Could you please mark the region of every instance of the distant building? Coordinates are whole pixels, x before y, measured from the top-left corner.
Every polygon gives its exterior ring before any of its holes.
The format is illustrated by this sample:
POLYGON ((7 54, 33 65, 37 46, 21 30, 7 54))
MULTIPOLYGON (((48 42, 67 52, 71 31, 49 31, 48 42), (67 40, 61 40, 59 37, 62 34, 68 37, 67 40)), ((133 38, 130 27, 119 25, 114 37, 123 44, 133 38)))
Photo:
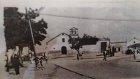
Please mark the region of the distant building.
POLYGON ((128 41, 115 42, 111 42, 111 46, 115 47, 115 51, 118 52, 124 52, 129 48, 140 47, 140 40, 138 38, 134 37, 134 38, 128 41))
MULTIPOLYGON (((139 43, 140 43, 140 39, 139 39, 135 37, 134 38, 128 41, 127 42, 127 47, 132 47, 134 44, 139 44, 139 47, 140 45, 139 43)), ((137 46, 138 46, 138 45, 137 45, 137 46)))
POLYGON ((81 48, 82 51, 92 52, 96 52, 100 53, 108 49, 110 41, 108 38, 99 38, 99 40, 96 44, 92 45, 86 45, 82 46, 82 50, 81 48))
POLYGON ((114 47, 116 52, 120 52, 124 53, 125 52, 127 48, 127 44, 126 41, 122 41, 120 42, 111 42, 111 47, 114 47))

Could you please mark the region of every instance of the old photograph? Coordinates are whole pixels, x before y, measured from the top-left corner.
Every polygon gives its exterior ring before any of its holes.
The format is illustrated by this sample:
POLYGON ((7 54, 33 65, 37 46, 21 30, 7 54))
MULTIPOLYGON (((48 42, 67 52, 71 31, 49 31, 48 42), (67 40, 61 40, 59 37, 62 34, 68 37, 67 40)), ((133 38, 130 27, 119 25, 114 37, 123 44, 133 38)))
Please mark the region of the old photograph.
POLYGON ((0 79, 140 79, 140 4, 140 0, 0 0, 0 79))

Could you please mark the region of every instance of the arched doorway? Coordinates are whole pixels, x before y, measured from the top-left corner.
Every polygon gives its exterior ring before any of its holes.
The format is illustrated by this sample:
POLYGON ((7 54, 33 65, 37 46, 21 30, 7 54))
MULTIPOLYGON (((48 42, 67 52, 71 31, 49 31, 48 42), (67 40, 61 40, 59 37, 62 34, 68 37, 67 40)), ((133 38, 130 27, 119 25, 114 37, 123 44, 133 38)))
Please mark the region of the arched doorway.
POLYGON ((67 54, 67 50, 66 46, 62 46, 61 49, 61 53, 63 54, 67 54))

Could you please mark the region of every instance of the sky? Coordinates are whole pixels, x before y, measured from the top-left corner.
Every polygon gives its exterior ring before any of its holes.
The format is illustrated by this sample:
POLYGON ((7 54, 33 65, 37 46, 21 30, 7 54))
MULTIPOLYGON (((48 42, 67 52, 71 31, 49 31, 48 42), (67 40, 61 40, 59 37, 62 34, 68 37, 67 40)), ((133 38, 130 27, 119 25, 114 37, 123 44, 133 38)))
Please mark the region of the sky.
POLYGON ((81 37, 84 33, 91 35, 91 36, 104 37, 109 37, 113 42, 116 41, 124 41, 132 39, 134 37, 140 38, 140 4, 139 6, 140 2, 139 0, 0 0, 0 18, 1 16, 0 23, 0 37, 1 35, 0 42, 0 51, 4 51, 5 49, 5 44, 4 35, 3 30, 4 32, 3 19, 3 8, 6 7, 18 7, 20 12, 25 12, 25 7, 29 8, 29 7, 33 8, 37 8, 44 7, 40 12, 40 17, 37 19, 44 18, 46 22, 47 20, 48 26, 48 27, 47 31, 49 36, 52 37, 62 32, 64 32, 69 33, 69 29, 72 27, 76 27, 79 29, 79 33, 81 37))

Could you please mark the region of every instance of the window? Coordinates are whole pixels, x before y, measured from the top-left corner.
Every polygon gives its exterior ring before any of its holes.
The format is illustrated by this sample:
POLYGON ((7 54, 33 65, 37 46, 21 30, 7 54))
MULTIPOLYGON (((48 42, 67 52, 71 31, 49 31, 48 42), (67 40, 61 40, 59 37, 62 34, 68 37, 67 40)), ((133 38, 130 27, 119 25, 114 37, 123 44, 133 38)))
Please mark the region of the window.
POLYGON ((65 38, 62 38, 62 42, 65 42, 65 38))

